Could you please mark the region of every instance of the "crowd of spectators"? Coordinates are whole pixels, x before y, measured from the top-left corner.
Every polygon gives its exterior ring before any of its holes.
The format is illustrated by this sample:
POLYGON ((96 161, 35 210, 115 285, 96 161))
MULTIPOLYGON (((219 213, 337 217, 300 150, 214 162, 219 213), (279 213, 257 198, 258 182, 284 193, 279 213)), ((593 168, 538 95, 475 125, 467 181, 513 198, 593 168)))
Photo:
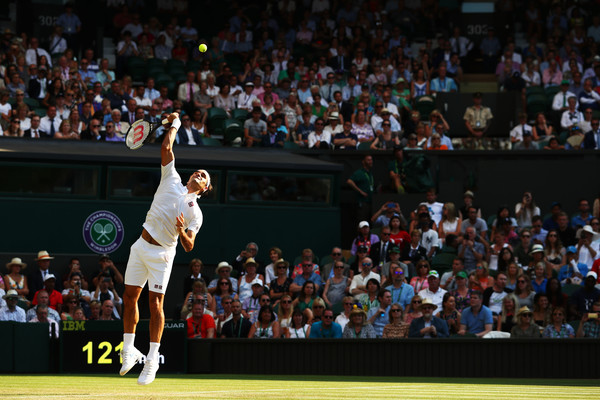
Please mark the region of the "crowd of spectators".
MULTIPOLYGON (((187 321, 188 338, 383 338, 472 336, 477 337, 600 337, 600 285, 600 199, 596 199, 591 208, 588 200, 580 199, 576 213, 569 216, 558 203, 553 203, 549 213, 543 217, 531 193, 527 191, 513 207, 503 206, 485 221, 471 191, 465 192, 463 205, 439 202, 434 190, 429 190, 424 201, 413 210, 403 212, 397 203, 387 202, 368 219, 359 222, 355 239, 320 257, 307 247, 299 255, 285 254, 276 246, 261 254, 257 243, 250 241, 234 260, 219 263, 212 276, 205 273, 202 261, 197 258, 190 262, 177 310, 177 318, 187 321)), ((100 255, 98 271, 86 277, 77 258, 73 258, 62 276, 51 265, 53 257, 44 249, 38 253, 35 266, 25 275, 27 265, 17 256, 6 264, 7 274, 2 277, 0 319, 22 322, 50 322, 51 335, 59 332, 54 321, 115 320, 120 318, 122 302, 117 289, 123 282, 123 276, 108 255, 100 255)))
POLYGON ((550 1, 528 2, 526 13, 514 12, 526 4, 515 0, 497 2, 497 16, 508 24, 497 32, 492 25, 479 44, 468 38, 451 16, 458 15, 458 3, 434 1, 372 0, 271 1, 258 11, 252 4, 233 3, 227 23, 204 38, 198 30, 200 21, 188 15, 165 13, 165 18, 145 14, 143 8, 107 8, 113 20, 106 30, 113 33, 116 46, 113 66, 107 57, 101 59, 77 37, 82 24, 73 5, 67 4, 49 40, 5 30, 0 43, 0 125, 4 136, 121 142, 131 123, 141 118, 156 122, 173 109, 184 114, 176 142, 183 145, 206 145, 211 135, 223 140, 223 120, 212 124, 211 117, 220 108, 228 118, 239 121, 238 137, 224 142, 237 146, 290 147, 387 150, 400 146, 408 149, 449 150, 456 148, 487 149, 491 145, 486 134, 493 123, 494 110, 485 106, 485 96, 475 92, 472 105, 464 110, 464 125, 450 127, 442 110, 434 109, 436 93, 460 91, 470 70, 477 68, 497 76, 499 91, 517 91, 523 96, 522 114, 516 127, 505 134, 508 149, 595 149, 600 147, 600 56, 597 51, 600 23, 594 1, 550 1), (198 43, 208 43, 207 53, 198 51, 198 43), (540 95, 545 106, 539 108, 540 95))

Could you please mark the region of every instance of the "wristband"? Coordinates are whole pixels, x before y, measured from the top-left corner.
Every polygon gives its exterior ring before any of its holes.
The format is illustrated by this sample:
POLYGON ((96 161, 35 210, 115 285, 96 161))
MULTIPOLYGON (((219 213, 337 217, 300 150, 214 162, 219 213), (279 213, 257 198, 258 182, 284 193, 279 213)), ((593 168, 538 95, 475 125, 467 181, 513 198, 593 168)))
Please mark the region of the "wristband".
POLYGON ((177 131, 180 128, 181 124, 181 120, 178 118, 172 122, 171 127, 176 129, 177 131))

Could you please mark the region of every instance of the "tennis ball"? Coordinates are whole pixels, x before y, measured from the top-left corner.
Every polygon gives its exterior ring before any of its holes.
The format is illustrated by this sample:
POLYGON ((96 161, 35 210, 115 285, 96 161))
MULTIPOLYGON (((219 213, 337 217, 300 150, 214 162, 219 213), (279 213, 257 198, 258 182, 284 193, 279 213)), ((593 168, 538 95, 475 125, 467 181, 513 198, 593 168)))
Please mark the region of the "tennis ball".
POLYGON ((200 44, 199 47, 199 51, 201 52, 205 52, 207 51, 207 47, 206 44, 200 44))

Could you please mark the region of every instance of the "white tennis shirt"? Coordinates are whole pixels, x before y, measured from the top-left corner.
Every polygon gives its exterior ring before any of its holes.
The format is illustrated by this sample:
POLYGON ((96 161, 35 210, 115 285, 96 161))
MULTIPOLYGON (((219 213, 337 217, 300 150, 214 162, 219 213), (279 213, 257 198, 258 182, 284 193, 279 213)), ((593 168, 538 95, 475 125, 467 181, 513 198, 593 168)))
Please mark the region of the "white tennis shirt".
POLYGON ((194 193, 188 193, 187 187, 183 185, 180 177, 175 168, 174 160, 165 166, 161 166, 161 180, 143 226, 160 245, 166 248, 177 246, 178 234, 176 228, 176 219, 182 212, 184 216, 184 227, 197 233, 203 222, 203 215, 197 203, 197 195, 194 193))

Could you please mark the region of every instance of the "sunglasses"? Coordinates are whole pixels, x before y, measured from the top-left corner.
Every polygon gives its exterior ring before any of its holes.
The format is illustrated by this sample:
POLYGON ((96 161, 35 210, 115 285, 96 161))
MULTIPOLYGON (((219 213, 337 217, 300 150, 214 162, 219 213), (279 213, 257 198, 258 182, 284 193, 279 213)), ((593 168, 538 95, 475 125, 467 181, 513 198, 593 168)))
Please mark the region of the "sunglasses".
POLYGON ((226 302, 222 302, 223 305, 229 305, 233 303, 230 301, 226 302))
POLYGON ((522 235, 523 238, 529 238, 532 236, 528 235, 522 235))
POLYGON ((338 269, 344 269, 344 266, 336 266, 333 268, 338 269))
POLYGON ((344 306, 351 306, 354 304, 350 302, 347 303, 343 303, 344 306))
POLYGON ((272 301, 269 299, 265 298, 260 300, 261 302, 265 302, 269 303, 272 301))
POLYGON ((221 282, 218 284, 223 285, 230 285, 230 282, 221 282))
POLYGON ((421 304, 422 302, 423 301, 414 300, 416 301, 412 301, 412 304, 421 304))
POLYGON ((321 309, 325 307, 320 305, 316 305, 312 307, 316 309, 321 309))
POLYGON ((99 125, 92 125, 92 127, 95 127, 93 128, 98 127, 99 127, 102 125, 97 124, 99 125))
POLYGON ((343 254, 341 253, 332 253, 332 256, 340 256, 343 254))
POLYGON ((552 234, 548 235, 548 237, 557 237, 557 235, 555 234, 552 234))
POLYGON ((391 312, 401 312, 401 310, 399 309, 392 309, 391 312))
POLYGON ((333 316, 324 316, 321 318, 326 319, 333 319, 333 316))
POLYGON ((533 317, 533 314, 522 314, 522 317, 529 318, 533 317))
POLYGON ((282 301, 281 302, 281 303, 286 304, 291 304, 292 301, 290 300, 284 300, 282 301))
POLYGON ((373 264, 371 263, 362 263, 362 266, 370 266, 373 264))
POLYGON ((284 266, 280 266, 276 268, 282 270, 284 270, 288 268, 284 266))
POLYGON ((518 280, 518 283, 526 283, 526 281, 524 280, 518 280))

